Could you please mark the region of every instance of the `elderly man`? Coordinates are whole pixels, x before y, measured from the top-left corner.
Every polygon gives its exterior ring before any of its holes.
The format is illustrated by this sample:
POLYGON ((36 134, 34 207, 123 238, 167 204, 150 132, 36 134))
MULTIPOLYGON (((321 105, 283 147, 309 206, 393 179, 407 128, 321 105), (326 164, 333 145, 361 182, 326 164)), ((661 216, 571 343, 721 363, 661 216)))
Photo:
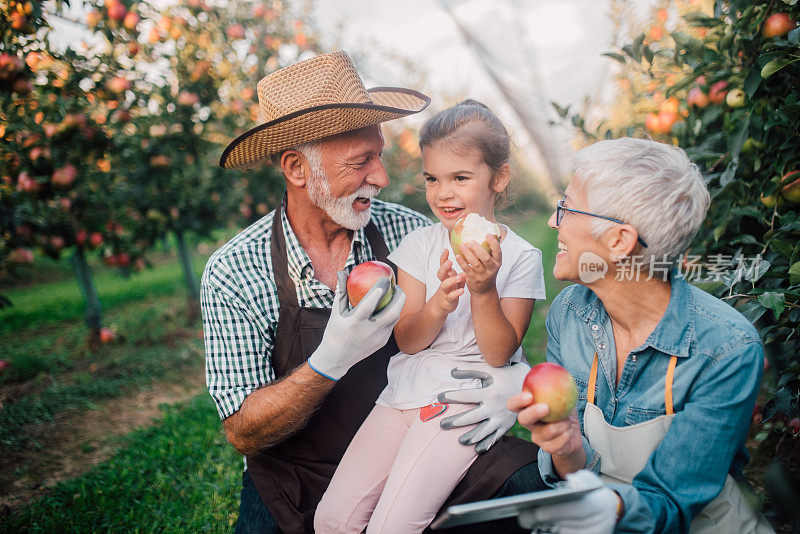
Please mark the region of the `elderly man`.
MULTIPOLYGON (((346 54, 337 51, 289 66, 262 79, 257 88, 263 123, 234 140, 221 156, 221 167, 248 168, 268 158, 284 173, 287 194, 278 208, 236 236, 210 258, 203 277, 202 298, 208 385, 231 445, 247 456, 237 532, 311 532, 315 509, 344 451, 385 385, 389 357, 398 352, 391 333, 406 299, 399 287, 387 307, 376 313, 376 305, 386 292, 389 280, 378 281, 357 307, 349 309, 345 288, 346 274, 356 265, 372 259, 387 261, 387 255, 409 231, 430 222, 424 217, 403 207, 372 199, 390 182, 380 159, 384 142, 379 124, 424 110, 430 99, 408 89, 380 88, 367 91, 346 54)), ((502 368, 480 367, 459 371, 464 378, 483 378, 483 388, 448 393, 450 402, 476 403, 475 409, 442 420, 443 428, 480 424, 460 439, 482 452, 446 504, 484 499, 496 495, 535 490, 542 484, 535 466, 536 446, 518 439, 502 437, 515 420, 504 404, 518 390, 528 367, 518 364, 502 368)))

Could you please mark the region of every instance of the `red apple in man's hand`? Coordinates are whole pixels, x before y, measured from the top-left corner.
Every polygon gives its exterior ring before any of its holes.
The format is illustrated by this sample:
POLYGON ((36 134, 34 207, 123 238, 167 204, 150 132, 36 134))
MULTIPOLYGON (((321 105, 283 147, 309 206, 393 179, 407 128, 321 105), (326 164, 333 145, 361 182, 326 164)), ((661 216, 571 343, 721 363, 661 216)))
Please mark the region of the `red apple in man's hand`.
POLYGON ((533 403, 546 403, 550 409, 549 414, 540 421, 548 423, 561 421, 568 418, 576 404, 577 398, 577 387, 572 375, 562 367, 554 363, 544 362, 535 366, 528 372, 523 384, 523 391, 529 391, 533 396, 533 403))
POLYGON ((379 311, 389 304, 393 296, 396 283, 393 269, 385 263, 373 260, 361 264, 355 267, 348 277, 346 287, 350 305, 353 307, 357 306, 364 297, 378 280, 383 277, 390 279, 390 286, 386 293, 379 303, 375 311, 379 311))

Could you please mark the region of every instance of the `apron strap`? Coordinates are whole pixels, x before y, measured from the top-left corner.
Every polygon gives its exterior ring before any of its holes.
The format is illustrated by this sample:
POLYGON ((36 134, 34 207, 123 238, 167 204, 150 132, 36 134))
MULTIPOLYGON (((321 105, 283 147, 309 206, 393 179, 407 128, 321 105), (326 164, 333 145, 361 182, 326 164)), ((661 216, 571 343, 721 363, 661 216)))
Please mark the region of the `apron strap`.
POLYGON ((677 356, 671 356, 665 380, 665 399, 666 415, 673 415, 673 400, 672 389, 675 366, 676 368, 677 356))
MULTIPOLYGON (((670 359, 665 379, 665 406, 667 415, 671 415, 674 413, 673 402, 673 394, 672 390, 674 374, 677 361, 677 357, 673 355, 670 359)), ((598 359, 597 352, 595 352, 590 372, 587 394, 587 399, 588 403, 594 404, 594 399, 598 365, 598 359)))
POLYGON ((590 376, 588 386, 587 397, 587 401, 592 404, 594 404, 594 398, 596 382, 597 375, 598 361, 597 352, 595 352, 590 372, 590 376))

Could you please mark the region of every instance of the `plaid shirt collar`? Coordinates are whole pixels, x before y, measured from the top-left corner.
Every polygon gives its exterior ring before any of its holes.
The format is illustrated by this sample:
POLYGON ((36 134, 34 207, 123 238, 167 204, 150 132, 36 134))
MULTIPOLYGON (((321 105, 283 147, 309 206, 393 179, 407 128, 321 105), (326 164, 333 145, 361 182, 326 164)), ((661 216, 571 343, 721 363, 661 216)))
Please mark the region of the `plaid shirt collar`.
MULTIPOLYGON (((327 286, 315 280, 313 265, 308 255, 299 242, 288 220, 286 213, 285 198, 281 204, 280 213, 287 251, 289 276, 297 287, 306 287, 310 290, 329 292, 333 294, 327 286)), ((372 256, 372 251, 367 239, 363 228, 355 231, 344 270, 348 272, 355 266, 369 260, 372 256)))

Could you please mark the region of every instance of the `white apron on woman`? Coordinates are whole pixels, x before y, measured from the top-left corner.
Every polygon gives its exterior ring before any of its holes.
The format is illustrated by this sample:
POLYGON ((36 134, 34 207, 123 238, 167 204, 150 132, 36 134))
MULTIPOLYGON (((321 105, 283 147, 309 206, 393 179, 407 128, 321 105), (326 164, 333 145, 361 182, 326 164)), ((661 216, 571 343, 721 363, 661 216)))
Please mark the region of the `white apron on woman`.
MULTIPOLYGON (((606 481, 631 484, 635 476, 643 470, 649 458, 666 434, 674 417, 672 398, 672 380, 676 363, 676 356, 671 357, 665 381, 665 396, 666 414, 644 422, 629 426, 615 427, 606 422, 602 412, 594 403, 594 394, 597 375, 598 359, 596 353, 590 373, 587 395, 587 403, 584 415, 584 434, 591 445, 601 458, 601 477, 606 481)), ((734 479, 728 474, 720 494, 707 505, 691 522, 690 529, 691 534, 729 533, 756 534, 775 533, 762 515, 754 511, 744 497, 734 479)))

